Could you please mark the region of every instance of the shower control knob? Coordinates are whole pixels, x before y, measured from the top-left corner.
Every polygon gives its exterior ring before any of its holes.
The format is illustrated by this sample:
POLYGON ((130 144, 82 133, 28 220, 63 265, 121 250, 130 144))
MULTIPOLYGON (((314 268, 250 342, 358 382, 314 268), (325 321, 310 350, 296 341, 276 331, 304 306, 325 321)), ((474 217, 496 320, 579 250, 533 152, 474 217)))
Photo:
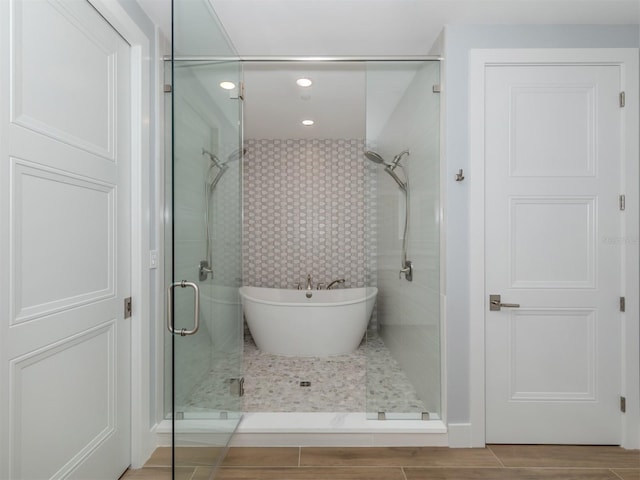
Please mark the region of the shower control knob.
POLYGON ((412 281, 413 279, 413 265, 411 261, 407 260, 406 260, 404 264, 404 268, 402 268, 399 272, 399 279, 401 279, 403 274, 405 275, 405 279, 408 281, 412 281))
POLYGON ((201 281, 205 281, 207 280, 209 275, 213 276, 213 269, 211 269, 208 260, 204 260, 199 262, 199 280, 201 281))

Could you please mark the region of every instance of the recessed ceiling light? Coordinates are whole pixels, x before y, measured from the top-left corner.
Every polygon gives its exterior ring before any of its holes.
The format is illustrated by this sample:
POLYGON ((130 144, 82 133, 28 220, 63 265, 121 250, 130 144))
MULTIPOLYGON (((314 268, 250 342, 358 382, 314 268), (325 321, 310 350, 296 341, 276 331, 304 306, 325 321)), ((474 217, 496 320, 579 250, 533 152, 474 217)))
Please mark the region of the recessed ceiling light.
POLYGON ((228 81, 224 81, 219 84, 221 88, 222 88, 226 90, 232 90, 236 88, 236 87, 235 83, 228 81))
POLYGON ((306 126, 310 126, 314 124, 314 121, 309 119, 305 119, 304 121, 303 119, 301 123, 306 126))
POLYGON ((297 85, 301 87, 308 87, 312 85, 312 80, 308 78, 300 78, 296 80, 297 85))

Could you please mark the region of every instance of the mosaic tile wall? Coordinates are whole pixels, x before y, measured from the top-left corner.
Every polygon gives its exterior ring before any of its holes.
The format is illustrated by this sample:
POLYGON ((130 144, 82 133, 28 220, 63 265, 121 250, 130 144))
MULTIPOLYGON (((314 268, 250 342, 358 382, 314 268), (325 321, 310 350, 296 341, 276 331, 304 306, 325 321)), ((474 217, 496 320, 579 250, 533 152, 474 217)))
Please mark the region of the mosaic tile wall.
POLYGON ((375 284, 375 199, 376 171, 374 166, 363 158, 364 142, 358 139, 294 140, 249 139, 244 141, 246 150, 243 167, 243 239, 243 282, 248 285, 276 288, 295 288, 298 283, 305 285, 307 274, 311 275, 314 289, 318 283, 326 284, 337 278, 345 278, 345 288, 375 284))

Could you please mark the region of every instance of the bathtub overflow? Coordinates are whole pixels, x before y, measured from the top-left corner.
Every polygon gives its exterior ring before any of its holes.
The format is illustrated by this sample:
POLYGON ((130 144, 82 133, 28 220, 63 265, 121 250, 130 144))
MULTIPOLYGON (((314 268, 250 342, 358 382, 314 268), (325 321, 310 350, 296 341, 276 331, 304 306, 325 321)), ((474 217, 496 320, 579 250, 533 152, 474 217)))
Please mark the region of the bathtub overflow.
POLYGON ((312 293, 310 292, 306 292, 306 298, 310 298, 312 297, 312 293))

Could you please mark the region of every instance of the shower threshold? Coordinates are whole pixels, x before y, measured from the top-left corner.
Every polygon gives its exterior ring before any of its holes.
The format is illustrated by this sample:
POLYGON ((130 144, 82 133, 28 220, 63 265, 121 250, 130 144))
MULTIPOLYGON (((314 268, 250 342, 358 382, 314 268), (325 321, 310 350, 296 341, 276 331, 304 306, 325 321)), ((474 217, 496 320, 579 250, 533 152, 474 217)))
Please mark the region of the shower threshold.
POLYGON ((369 420, 364 412, 352 413, 310 412, 254 412, 245 414, 231 442, 231 446, 407 446, 448 446, 447 426, 440 420, 369 420))
MULTIPOLYGON (((442 420, 368 420, 364 412, 353 413, 309 412, 253 412, 244 414, 231 440, 231 446, 253 447, 286 446, 448 446, 448 436, 446 426, 442 420)), ((201 414, 196 418, 189 419, 188 413, 180 424, 180 434, 191 438, 193 444, 199 444, 196 440, 200 436, 202 443, 216 445, 222 437, 216 429, 227 433, 233 429, 237 419, 221 420, 218 414, 206 419, 201 414)), ((167 419, 159 423, 156 429, 159 445, 170 444, 171 420, 167 419)))

